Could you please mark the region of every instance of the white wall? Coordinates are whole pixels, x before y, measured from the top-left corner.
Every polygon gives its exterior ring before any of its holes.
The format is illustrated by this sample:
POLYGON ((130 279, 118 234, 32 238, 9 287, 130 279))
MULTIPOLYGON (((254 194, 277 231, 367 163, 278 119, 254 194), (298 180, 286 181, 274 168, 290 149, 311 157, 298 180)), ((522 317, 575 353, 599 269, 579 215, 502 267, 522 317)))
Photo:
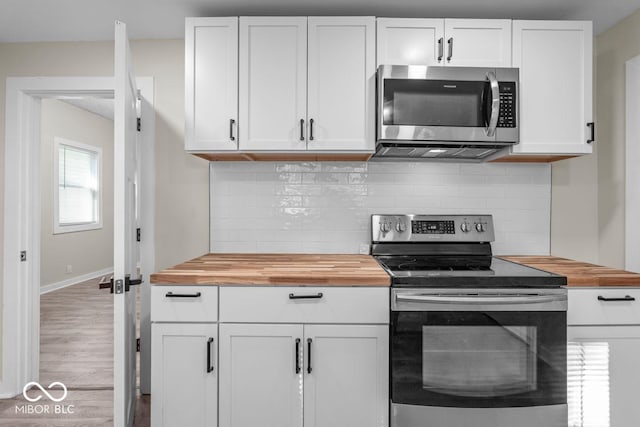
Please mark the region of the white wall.
POLYGON ((637 11, 596 37, 594 46, 595 84, 594 96, 596 137, 594 154, 581 158, 562 161, 553 165, 552 228, 552 254, 624 269, 625 260, 625 62, 640 54, 640 11, 637 11))
POLYGON ((430 214, 450 213, 493 214, 496 230, 496 241, 493 247, 495 254, 550 254, 550 166, 545 164, 464 164, 422 163, 335 163, 219 162, 211 164, 211 251, 216 252, 279 252, 358 253, 360 243, 370 243, 370 215, 376 213, 403 213, 430 214))
POLYGON ((41 265, 40 269, 41 287, 113 267, 113 121, 55 99, 44 99, 41 105, 41 165, 40 169, 41 189, 41 265), (54 190, 54 137, 58 137, 102 148, 102 229, 58 234, 53 234, 54 190), (72 265, 72 272, 67 274, 66 265, 72 265))

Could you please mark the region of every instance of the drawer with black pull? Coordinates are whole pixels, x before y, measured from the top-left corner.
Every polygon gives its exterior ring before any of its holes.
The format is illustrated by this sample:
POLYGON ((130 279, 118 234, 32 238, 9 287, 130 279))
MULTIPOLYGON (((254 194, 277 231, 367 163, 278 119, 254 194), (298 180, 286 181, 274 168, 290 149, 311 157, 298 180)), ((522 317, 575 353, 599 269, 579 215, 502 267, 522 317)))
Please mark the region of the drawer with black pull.
POLYGON ((218 322, 218 286, 195 286, 175 285, 171 286, 153 285, 151 288, 151 322, 218 322))
POLYGON ((599 287, 595 288, 568 288, 568 311, 567 315, 568 325, 640 325, 640 288, 634 287, 599 287))
POLYGON ((223 286, 220 290, 220 322, 233 323, 310 323, 389 324, 389 287, 317 287, 245 286, 241 287, 223 286))

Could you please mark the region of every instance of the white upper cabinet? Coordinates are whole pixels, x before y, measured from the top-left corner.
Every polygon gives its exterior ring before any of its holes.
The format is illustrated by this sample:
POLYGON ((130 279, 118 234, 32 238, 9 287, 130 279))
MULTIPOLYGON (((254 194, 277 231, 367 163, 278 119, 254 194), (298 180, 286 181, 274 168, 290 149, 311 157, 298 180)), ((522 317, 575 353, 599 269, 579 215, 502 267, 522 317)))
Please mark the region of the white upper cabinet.
POLYGON ((512 148, 512 154, 547 154, 570 155, 591 153, 592 148, 588 140, 592 139, 592 40, 592 23, 584 21, 513 21, 513 66, 520 68, 520 143, 512 148))
POLYGON ((456 66, 493 67, 511 67, 512 62, 511 53, 511 20, 489 19, 445 19, 445 55, 446 65, 456 66))
POLYGON ((492 67, 511 67, 511 20, 477 19, 428 19, 406 18, 377 18, 377 63, 393 65, 436 65, 492 67))
POLYGON ((306 149, 306 131, 305 127, 306 113, 307 48, 307 17, 240 17, 239 93, 239 133, 241 150, 280 150, 293 151, 306 149))
POLYGON ((238 17, 227 18, 187 18, 185 25, 185 150, 217 150, 224 151, 237 149, 238 79, 238 17))
POLYGON ((374 150, 375 110, 374 106, 375 88, 375 19, 371 17, 308 17, 308 106, 307 149, 312 150, 374 150))
POLYGON ((444 19, 392 18, 377 18, 377 65, 387 64, 392 65, 442 65, 444 58, 444 19))

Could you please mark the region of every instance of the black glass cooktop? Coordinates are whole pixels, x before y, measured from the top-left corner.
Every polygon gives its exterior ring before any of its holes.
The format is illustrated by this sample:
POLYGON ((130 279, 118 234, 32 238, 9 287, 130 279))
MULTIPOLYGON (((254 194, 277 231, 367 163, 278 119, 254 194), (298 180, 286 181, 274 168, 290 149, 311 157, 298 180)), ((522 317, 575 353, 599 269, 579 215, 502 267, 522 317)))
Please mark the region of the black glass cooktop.
POLYGON ((393 287, 512 287, 528 288, 551 287, 557 287, 566 285, 566 277, 518 264, 495 257, 488 256, 468 257, 461 257, 405 255, 393 255, 391 256, 376 256, 377 262, 390 274, 393 287))

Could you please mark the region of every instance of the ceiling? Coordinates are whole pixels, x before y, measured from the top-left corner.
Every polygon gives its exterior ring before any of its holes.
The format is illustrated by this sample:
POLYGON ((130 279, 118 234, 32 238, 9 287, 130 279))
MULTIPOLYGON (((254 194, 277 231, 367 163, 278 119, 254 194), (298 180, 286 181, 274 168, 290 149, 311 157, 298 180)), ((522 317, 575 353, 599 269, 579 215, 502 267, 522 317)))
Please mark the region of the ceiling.
POLYGON ((113 22, 118 19, 128 24, 128 31, 131 39, 163 39, 184 37, 184 18, 188 16, 283 15, 364 15, 398 17, 499 18, 530 19, 578 19, 593 20, 596 35, 607 29, 640 7, 640 0, 295 0, 0 0, 0 42, 80 41, 113 40, 113 22))

